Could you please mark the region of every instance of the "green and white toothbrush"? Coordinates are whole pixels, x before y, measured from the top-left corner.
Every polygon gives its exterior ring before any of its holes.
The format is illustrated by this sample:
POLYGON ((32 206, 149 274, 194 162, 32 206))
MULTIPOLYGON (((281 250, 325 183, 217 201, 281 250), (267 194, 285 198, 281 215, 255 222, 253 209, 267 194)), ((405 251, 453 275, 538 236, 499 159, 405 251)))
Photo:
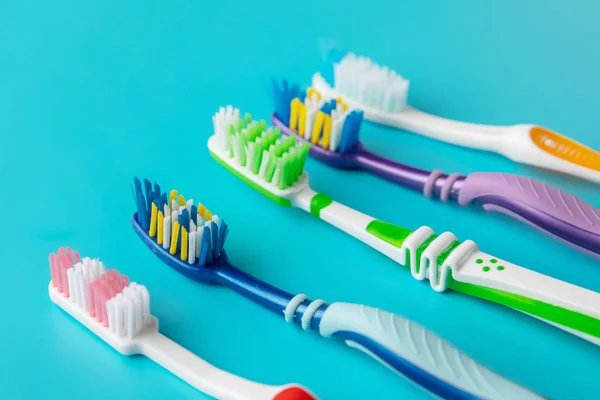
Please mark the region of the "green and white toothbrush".
POLYGON ((453 233, 445 232, 436 236, 429 227, 424 226, 412 231, 374 218, 334 201, 327 195, 313 191, 308 184, 308 174, 304 172, 304 165, 308 152, 309 143, 296 143, 295 136, 280 138, 278 129, 266 128, 266 122, 253 122, 249 115, 239 118, 239 110, 230 107, 219 110, 213 118, 215 132, 207 143, 213 158, 239 178, 278 204, 300 208, 348 233, 408 268, 417 280, 428 279, 432 288, 439 293, 449 289, 507 306, 537 318, 600 346, 600 294, 527 269, 480 251, 476 243, 470 240, 459 242, 453 233))

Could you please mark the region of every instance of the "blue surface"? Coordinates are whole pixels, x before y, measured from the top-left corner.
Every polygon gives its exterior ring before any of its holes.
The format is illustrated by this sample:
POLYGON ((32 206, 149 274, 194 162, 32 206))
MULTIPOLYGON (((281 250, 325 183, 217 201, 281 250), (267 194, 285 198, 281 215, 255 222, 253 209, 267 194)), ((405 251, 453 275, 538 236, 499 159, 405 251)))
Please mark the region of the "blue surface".
MULTIPOLYGON (((212 127, 211 114, 222 104, 232 103, 266 120, 270 114, 269 79, 275 74, 306 84, 320 65, 318 40, 332 37, 345 47, 389 65, 411 79, 410 103, 439 115, 468 121, 502 124, 534 122, 567 134, 600 150, 598 96, 600 92, 598 2, 587 0, 574 5, 558 0, 475 2, 470 0, 406 2, 370 0, 368 6, 350 7, 348 2, 280 2, 272 9, 265 1, 237 2, 71 1, 40 2, 4 0, 0 14, 0 164, 4 226, 0 238, 6 249, 0 302, 4 319, 0 343, 0 398, 63 398, 67 394, 90 400, 109 397, 198 399, 203 396, 144 357, 121 357, 53 305, 47 295, 47 254, 65 243, 120 270, 149 287, 162 332, 217 366, 255 380, 270 383, 300 382, 326 399, 424 399, 426 395, 361 353, 304 332, 228 290, 194 283, 162 264, 139 240, 129 225, 135 206, 129 187, 133 175, 153 177, 167 188, 176 187, 226 218, 231 228, 226 248, 233 264, 280 288, 329 301, 362 302, 409 317, 440 334, 489 367, 557 400, 596 396, 600 348, 512 310, 452 293, 438 294, 381 255, 305 213, 276 206, 233 177, 210 158, 205 143, 212 127), (279 16, 296 18, 296 24, 279 16)), ((506 218, 438 203, 368 175, 336 171, 309 160, 307 167, 314 188, 366 213, 413 229, 426 223, 439 233, 449 228, 461 239, 474 238, 485 252, 600 292, 599 263, 506 218)), ((519 165, 496 155, 461 148, 371 125, 363 128, 362 139, 369 149, 419 167, 466 173, 481 170, 519 173, 545 180, 600 206, 598 186, 519 165)))

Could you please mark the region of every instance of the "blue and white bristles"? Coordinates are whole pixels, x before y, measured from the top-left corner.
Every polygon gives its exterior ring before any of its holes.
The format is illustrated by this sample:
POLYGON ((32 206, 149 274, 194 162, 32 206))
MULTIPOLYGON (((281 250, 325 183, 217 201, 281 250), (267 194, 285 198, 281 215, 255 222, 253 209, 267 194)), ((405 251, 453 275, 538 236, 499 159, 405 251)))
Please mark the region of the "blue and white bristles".
POLYGON ((137 218, 139 224, 147 234, 172 255, 178 255, 181 260, 193 265, 200 267, 211 264, 221 256, 228 231, 228 225, 216 215, 212 215, 202 204, 195 205, 192 199, 185 201, 182 195, 177 196, 177 191, 171 191, 169 198, 166 193, 161 193, 160 187, 157 183, 153 185, 145 178, 142 192, 141 180, 134 178, 134 191, 137 207, 137 218))
POLYGON ((304 139, 329 151, 343 153, 355 151, 358 147, 360 130, 363 118, 363 111, 350 109, 338 99, 326 99, 314 89, 308 89, 305 95, 300 91, 296 85, 290 85, 284 80, 281 85, 273 81, 273 96, 277 118, 304 139))

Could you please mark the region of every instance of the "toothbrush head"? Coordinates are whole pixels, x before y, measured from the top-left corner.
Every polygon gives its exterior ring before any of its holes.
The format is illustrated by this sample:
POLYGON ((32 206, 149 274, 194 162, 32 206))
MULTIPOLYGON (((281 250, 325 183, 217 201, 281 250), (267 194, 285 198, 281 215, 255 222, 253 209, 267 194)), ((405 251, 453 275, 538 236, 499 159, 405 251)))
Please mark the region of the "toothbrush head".
POLYGON ((340 168, 351 169, 356 168, 356 154, 363 149, 362 145, 359 141, 360 128, 363 120, 363 111, 350 109, 340 97, 328 100, 315 89, 310 88, 305 92, 300 91, 297 85, 289 85, 284 79, 280 84, 273 80, 273 98, 275 106, 275 111, 272 116, 273 125, 279 128, 286 135, 296 135, 300 141, 310 143, 310 155, 327 164, 340 168))
POLYGON ((253 121, 248 113, 242 118, 238 109, 230 107, 222 108, 213 116, 214 134, 208 139, 208 148, 213 158, 236 176, 267 197, 281 205, 292 206, 291 200, 295 194, 308 186, 308 176, 304 171, 304 166, 310 147, 308 143, 297 141, 295 136, 281 137, 279 128, 266 128, 266 121, 253 121))
POLYGON ((135 231, 147 247, 151 249, 160 259, 175 270, 189 278, 199 281, 210 283, 216 283, 216 272, 218 268, 229 265, 227 256, 224 250, 224 245, 228 232, 228 226, 225 221, 214 215, 204 206, 200 202, 196 205, 192 199, 187 200, 175 190, 171 190, 168 197, 166 192, 161 192, 160 186, 155 182, 153 186, 148 179, 144 179, 143 186, 141 182, 136 176, 133 189, 137 207, 137 211, 132 218, 132 225, 135 231))
POLYGON ((316 73, 313 77, 313 87, 329 97, 341 96, 350 106, 362 109, 371 114, 371 110, 376 110, 380 112, 397 113, 407 108, 407 101, 409 86, 409 82, 393 70, 387 67, 378 65, 369 58, 356 55, 352 53, 344 53, 337 49, 332 48, 323 55, 323 65, 320 73, 316 73))
POLYGON ((260 398, 276 400, 318 400, 309 391, 296 384, 273 386, 249 381, 218 369, 193 355, 158 333, 158 320, 151 314, 149 293, 145 286, 132 282, 117 270, 107 270, 99 259, 80 258, 79 254, 71 249, 60 248, 57 252, 49 255, 51 280, 48 287, 50 297, 52 301, 123 355, 144 354, 169 370, 196 388, 218 398, 223 398, 220 394, 229 398, 260 398))
POLYGON ((158 320, 150 314, 150 299, 148 291, 144 286, 131 281, 117 270, 106 270, 102 262, 97 259, 84 258, 80 259, 79 254, 69 249, 60 248, 57 252, 49 255, 51 278, 49 292, 51 300, 118 351, 125 355, 138 354, 140 350, 141 337, 149 332, 158 330, 158 320))

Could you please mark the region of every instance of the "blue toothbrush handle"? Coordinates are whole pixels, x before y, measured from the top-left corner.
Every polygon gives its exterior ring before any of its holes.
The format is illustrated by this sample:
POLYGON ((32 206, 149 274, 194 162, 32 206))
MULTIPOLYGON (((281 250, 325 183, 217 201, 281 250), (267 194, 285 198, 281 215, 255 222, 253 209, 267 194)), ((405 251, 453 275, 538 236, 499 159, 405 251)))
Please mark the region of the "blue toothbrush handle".
POLYGON ((347 344, 368 354, 397 373, 409 379, 434 395, 446 399, 515 399, 526 400, 543 398, 538 395, 498 375, 479 364, 447 341, 419 325, 394 314, 363 305, 344 303, 333 303, 327 307, 320 321, 319 331, 325 337, 333 336, 340 338, 347 344))

